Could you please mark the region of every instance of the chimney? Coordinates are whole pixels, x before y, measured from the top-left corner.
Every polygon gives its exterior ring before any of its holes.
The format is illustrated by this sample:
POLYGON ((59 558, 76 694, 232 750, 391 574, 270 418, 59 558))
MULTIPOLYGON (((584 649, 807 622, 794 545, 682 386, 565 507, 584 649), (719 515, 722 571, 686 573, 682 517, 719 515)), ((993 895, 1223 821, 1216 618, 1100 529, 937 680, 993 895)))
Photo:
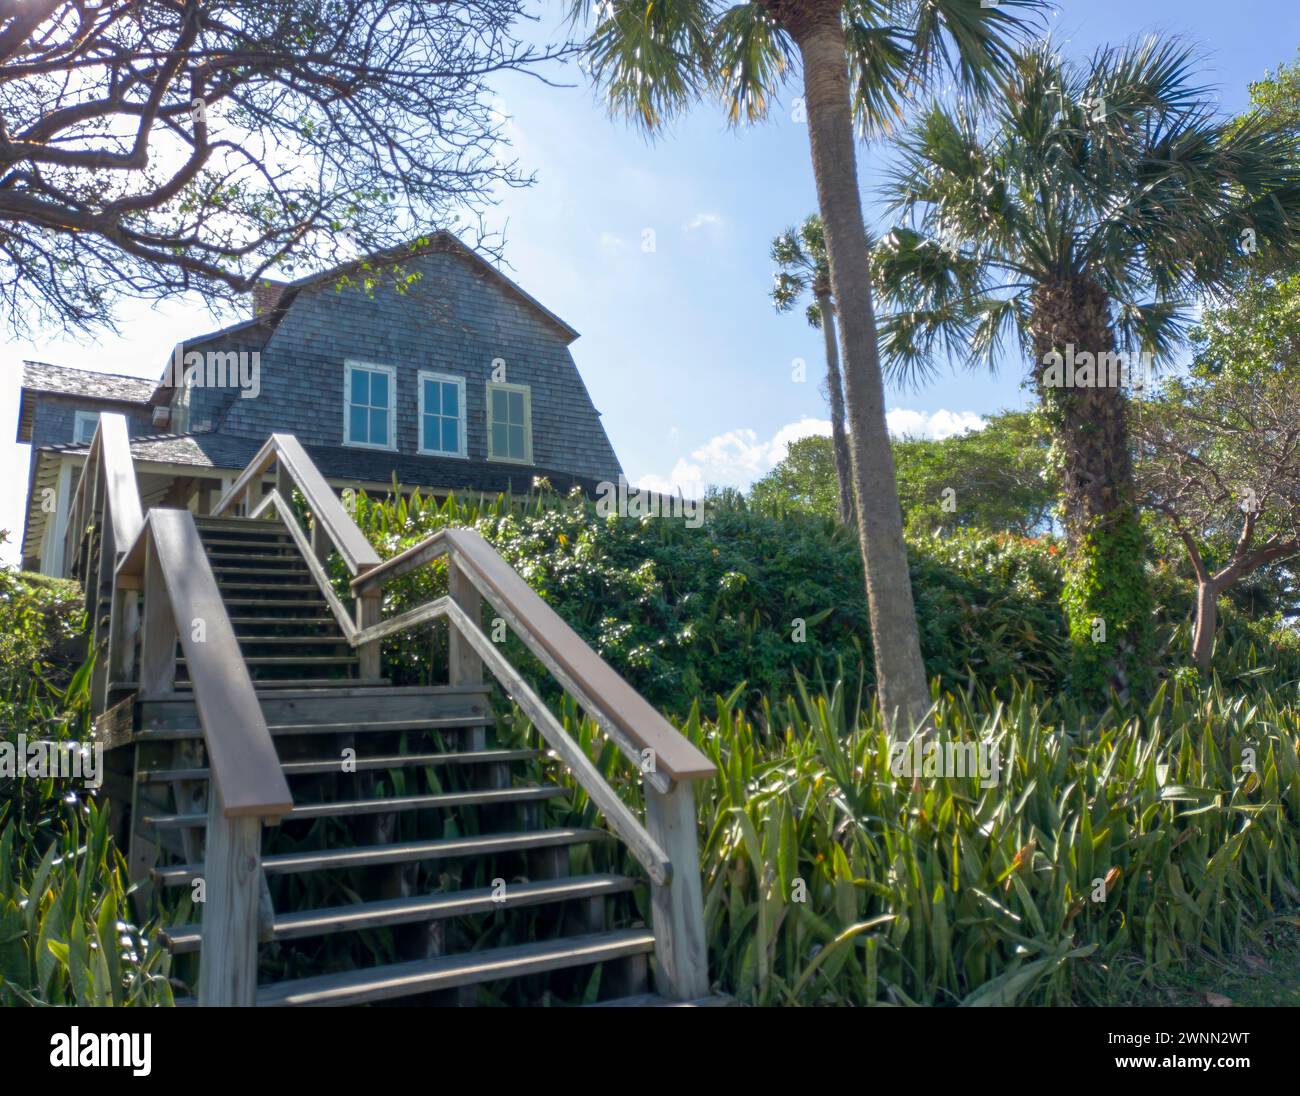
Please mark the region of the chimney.
POLYGON ((254 317, 262 315, 275 307, 288 283, 265 279, 254 287, 252 294, 253 312, 254 317))

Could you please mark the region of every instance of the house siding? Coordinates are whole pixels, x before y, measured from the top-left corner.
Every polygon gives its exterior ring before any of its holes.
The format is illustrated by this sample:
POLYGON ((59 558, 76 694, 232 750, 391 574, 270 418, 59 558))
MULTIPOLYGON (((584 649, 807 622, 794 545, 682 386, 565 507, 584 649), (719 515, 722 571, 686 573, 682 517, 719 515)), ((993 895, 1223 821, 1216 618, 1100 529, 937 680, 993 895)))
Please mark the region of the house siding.
POLYGON ((35 401, 32 420, 32 443, 34 447, 65 445, 73 442, 76 411, 123 413, 127 418, 129 435, 134 437, 154 433, 151 410, 141 406, 136 407, 87 398, 40 393, 35 401))
MULTIPOLYGON (((405 268, 421 276, 405 293, 379 286, 371 296, 359 288, 337 290, 331 285, 306 288, 297 297, 261 351, 261 392, 257 399, 232 398, 227 392, 221 431, 264 440, 273 431, 292 432, 307 445, 342 446, 345 361, 354 360, 393 366, 397 376, 396 437, 399 454, 414 455, 418 449, 418 372, 423 369, 465 377, 469 461, 487 461, 486 387, 496 358, 505 361, 506 381, 531 387, 533 465, 597 479, 616 478, 621 468, 561 332, 531 307, 453 253, 437 253, 410 260, 405 268)), ((192 412, 191 421, 199 421, 213 404, 192 412)), ((239 349, 214 342, 204 349, 239 349)))

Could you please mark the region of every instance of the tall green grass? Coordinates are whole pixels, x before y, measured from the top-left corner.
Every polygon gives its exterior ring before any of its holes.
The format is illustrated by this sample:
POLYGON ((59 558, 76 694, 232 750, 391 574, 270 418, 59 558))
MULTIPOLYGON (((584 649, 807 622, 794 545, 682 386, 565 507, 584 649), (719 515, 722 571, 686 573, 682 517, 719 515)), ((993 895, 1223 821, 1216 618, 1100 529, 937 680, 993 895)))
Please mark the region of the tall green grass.
MULTIPOLYGON (((696 706, 681 729, 713 759, 719 772, 697 795, 711 971, 720 988, 747 1004, 960 1005, 1099 1003, 1127 999, 1140 984, 1202 952, 1222 955, 1245 946, 1273 919, 1294 917, 1300 901, 1300 707, 1292 700, 1227 695, 1217 684, 1206 689, 1166 688, 1143 710, 1113 708, 1098 719, 1019 689, 1005 703, 985 694, 948 694, 938 700, 936 742, 983 742, 998 749, 1000 782, 985 788, 976 774, 916 779, 891 772, 888 737, 858 696, 841 684, 763 708, 754 719, 735 707, 739 690, 706 717, 696 706)), ((611 781, 636 802, 635 782, 626 778, 615 752, 571 706, 564 712, 570 730, 595 751, 611 781)), ((596 813, 580 791, 574 794, 580 817, 590 823, 596 813)))

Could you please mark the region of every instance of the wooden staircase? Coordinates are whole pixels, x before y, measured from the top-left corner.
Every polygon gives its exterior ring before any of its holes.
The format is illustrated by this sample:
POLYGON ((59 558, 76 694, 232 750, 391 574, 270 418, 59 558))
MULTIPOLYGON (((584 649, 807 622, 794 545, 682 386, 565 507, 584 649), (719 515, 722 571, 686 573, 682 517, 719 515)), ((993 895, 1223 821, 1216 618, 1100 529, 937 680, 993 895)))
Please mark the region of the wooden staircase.
POLYGON ((105 415, 83 482, 89 523, 71 552, 91 597, 112 609, 97 626, 106 662, 97 732, 108 748, 109 790, 140 902, 175 910, 190 895, 201 918, 164 929, 163 942, 200 1004, 341 1005, 408 999, 447 1005, 563 1003, 591 999, 612 1004, 712 1003, 705 969, 691 781, 711 772, 711 765, 598 660, 475 534, 438 535, 393 561, 372 556, 293 438, 268 442, 280 475, 267 494, 262 480, 271 462, 261 453, 212 516, 151 510, 125 549, 113 551, 131 532, 113 520, 112 456, 125 447, 125 426, 105 415), (644 783, 647 831, 478 627, 483 594, 638 767, 644 783), (446 686, 396 687, 379 675, 379 638, 440 619, 448 621, 451 671, 446 686), (446 555, 450 595, 388 622, 378 619, 383 582, 446 555), (500 739, 485 664, 543 740, 500 739), (335 548, 354 577, 350 612, 326 579, 326 562, 335 548), (565 774, 585 790, 610 830, 572 813, 565 774), (296 487, 306 494, 315 516, 309 531, 299 527, 284 497, 296 487))

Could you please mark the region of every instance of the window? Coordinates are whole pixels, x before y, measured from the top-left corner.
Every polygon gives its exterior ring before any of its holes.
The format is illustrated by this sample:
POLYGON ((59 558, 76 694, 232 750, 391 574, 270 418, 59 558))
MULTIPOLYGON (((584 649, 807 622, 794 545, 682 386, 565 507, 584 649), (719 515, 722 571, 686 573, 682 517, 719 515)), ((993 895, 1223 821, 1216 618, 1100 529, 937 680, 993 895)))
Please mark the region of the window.
POLYGON ((487 386, 488 402, 488 455, 490 460, 508 461, 526 463, 532 463, 530 387, 522 385, 489 382, 487 386))
POLYGON ((418 449, 421 454, 466 457, 464 379, 427 371, 420 371, 419 376, 419 436, 418 449))
POLYGON ((345 362, 345 374, 344 441, 346 445, 391 450, 395 450, 395 370, 389 366, 355 362, 345 362))
POLYGON ((100 412, 76 411, 75 415, 73 440, 75 444, 89 444, 92 440, 99 424, 100 412))

